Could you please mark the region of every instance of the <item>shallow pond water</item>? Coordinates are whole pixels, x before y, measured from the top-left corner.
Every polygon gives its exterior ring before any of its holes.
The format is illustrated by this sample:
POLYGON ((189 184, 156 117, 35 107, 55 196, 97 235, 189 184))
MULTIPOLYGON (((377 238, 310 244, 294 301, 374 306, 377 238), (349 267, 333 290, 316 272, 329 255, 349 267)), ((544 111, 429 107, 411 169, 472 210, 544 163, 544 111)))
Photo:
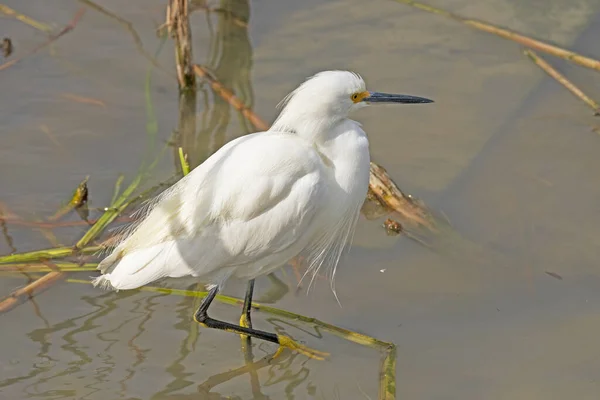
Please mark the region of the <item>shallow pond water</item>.
MULTIPOLYGON (((341 309, 323 280, 308 294, 295 292, 296 278, 289 266, 276 274, 290 289, 274 306, 397 344, 397 399, 595 399, 600 389, 600 249, 600 136, 591 129, 600 125, 586 106, 529 62, 519 45, 392 1, 336 0, 332 1, 224 0, 208 4, 234 13, 205 13, 199 0, 192 15, 193 55, 267 121, 274 120, 277 102, 306 77, 322 69, 351 69, 361 74, 371 89, 420 95, 437 101, 426 107, 370 107, 355 115, 370 135, 372 159, 385 167, 402 189, 418 197, 451 220, 452 230, 427 237, 428 247, 401 236, 388 237, 378 221, 361 218, 352 249, 340 266, 336 281, 341 309)), ((0 397, 10 399, 311 399, 377 399, 380 354, 303 323, 256 311, 254 325, 267 330, 281 329, 313 347, 332 353, 324 363, 288 353, 269 363, 260 360, 276 350, 272 345, 253 341, 254 364, 247 361, 237 336, 198 328, 191 318, 197 299, 151 292, 104 292, 84 283, 62 282, 0 317, 4 340, 0 345, 0 397)), ((156 155, 178 129, 178 99, 172 42, 162 44, 155 30, 164 21, 165 1, 104 1, 100 3, 73 1, 12 0, 3 3, 58 30, 83 6, 87 9, 75 29, 47 48, 0 72, 0 201, 13 213, 32 221, 51 216, 83 178, 89 174, 90 208, 109 205, 117 177, 124 173, 126 186, 148 154, 156 155), (156 119, 155 148, 147 149, 153 120, 147 106, 148 93, 156 119)), ((600 57, 600 0, 432 0, 428 3, 467 16, 493 22, 596 58, 600 57)), ((180 139, 196 165, 227 141, 253 129, 229 105, 203 84, 198 91, 195 133, 180 139)), ((7 224, 0 239, 0 254, 50 247, 49 240, 70 246, 86 231, 82 226, 47 231, 7 224)), ((45 35, 15 19, 0 18, 0 35, 12 38, 16 56, 45 40, 45 35)), ((592 97, 600 97, 598 73, 544 56, 592 97)), ((177 161, 170 147, 143 186, 148 187, 173 175, 177 161)), ((6 275, 0 279, 0 295, 7 295, 27 281, 25 275, 6 275)), ((240 308, 218 303, 212 313, 233 322, 238 318, 240 308)), ((274 288, 265 277, 257 281, 257 300, 274 288)), ((232 281, 225 294, 243 297, 244 284, 232 281)), ((172 287, 191 288, 196 282, 182 279, 165 283, 172 287)), ((94 272, 80 272, 68 278, 87 280, 94 272)))

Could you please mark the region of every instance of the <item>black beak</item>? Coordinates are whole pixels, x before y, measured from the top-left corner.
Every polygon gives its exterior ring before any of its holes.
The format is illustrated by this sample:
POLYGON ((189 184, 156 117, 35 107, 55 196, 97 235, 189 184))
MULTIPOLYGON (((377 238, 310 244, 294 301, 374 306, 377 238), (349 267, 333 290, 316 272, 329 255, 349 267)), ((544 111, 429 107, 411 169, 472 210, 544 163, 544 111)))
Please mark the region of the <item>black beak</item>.
POLYGON ((363 101, 370 103, 391 103, 414 104, 429 103, 433 103, 433 100, 421 97, 407 95, 391 94, 376 92, 369 92, 369 96, 364 98, 363 101))

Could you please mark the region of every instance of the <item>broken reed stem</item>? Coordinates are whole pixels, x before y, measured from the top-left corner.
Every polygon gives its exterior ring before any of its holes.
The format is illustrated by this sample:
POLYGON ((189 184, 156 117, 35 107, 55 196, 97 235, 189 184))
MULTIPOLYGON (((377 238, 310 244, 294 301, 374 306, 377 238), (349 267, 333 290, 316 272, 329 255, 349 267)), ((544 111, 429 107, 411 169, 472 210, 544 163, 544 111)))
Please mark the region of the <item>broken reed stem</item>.
POLYGON ((53 29, 48 25, 35 20, 25 15, 20 13, 13 9, 5 5, 0 4, 0 12, 8 16, 13 17, 18 20, 30 26, 43 32, 49 32, 53 29))
POLYGON ((582 66, 600 71, 600 61, 579 54, 520 34, 510 30, 503 28, 478 20, 465 18, 442 9, 437 8, 411 0, 392 0, 398 3, 402 3, 425 11, 453 19, 473 28, 499 36, 506 39, 511 40, 527 47, 573 62, 582 66))
POLYGON ((33 54, 54 42, 55 41, 75 28, 78 22, 82 16, 85 12, 85 8, 80 8, 69 24, 62 29, 61 31, 54 35, 51 35, 46 41, 27 52, 18 57, 16 57, 11 60, 0 65, 0 71, 5 69, 15 64, 20 61, 27 56, 33 54))
POLYGON ((87 203, 88 197, 88 190, 87 183, 90 176, 86 176, 86 177, 78 186, 75 190, 71 198, 67 204, 59 209, 55 214, 48 218, 49 223, 56 222, 64 216, 74 209, 81 207, 87 203))
POLYGON ((0 303, 0 314, 9 311, 18 305, 49 288, 52 284, 62 279, 66 274, 62 272, 52 271, 24 287, 16 290, 12 293, 0 303))
POLYGON ((433 221, 425 207, 409 195, 404 194, 392 180, 384 168, 375 163, 371 162, 370 168, 369 191, 369 195, 373 196, 384 205, 397 212, 408 222, 413 225, 423 227, 434 230, 434 226, 433 221))
POLYGON ((193 68, 192 43, 190 26, 189 21, 189 15, 188 0, 169 0, 169 5, 167 8, 166 24, 171 34, 174 34, 175 42, 176 64, 178 82, 180 92, 186 90, 195 91, 196 83, 193 68))
POLYGON ((580 99, 593 109, 596 116, 600 115, 600 104, 588 96, 559 72, 543 59, 538 56, 533 50, 526 49, 523 53, 527 56, 537 65, 541 68, 550 76, 556 80, 577 97, 580 99))
MULTIPOLYGON (((424 206, 402 192, 387 173, 385 169, 373 162, 370 163, 370 174, 369 193, 374 195, 382 204, 392 210, 397 212, 405 218, 407 222, 415 225, 433 229, 434 224, 432 219, 424 206)), ((257 129, 264 130, 269 130, 269 125, 244 104, 235 94, 225 87, 205 68, 195 63, 194 70, 198 75, 206 80, 214 91, 225 100, 233 107, 244 115, 257 129)))
MULTIPOLYGON (((315 325, 341 338, 357 344, 377 349, 383 352, 382 367, 380 380, 381 388, 385 388, 385 392, 380 394, 380 399, 393 400, 395 393, 395 377, 396 347, 393 343, 386 342, 364 334, 348 330, 314 318, 295 313, 285 310, 252 302, 252 308, 258 311, 262 311, 268 314, 315 325)), ((145 286, 134 290, 181 296, 204 298, 209 292, 201 291, 175 289, 149 286, 145 286)), ((215 299, 224 304, 240 306, 243 304, 243 299, 221 295, 217 295, 215 299)), ((65 281, 71 283, 91 284, 90 280, 68 279, 65 281)))

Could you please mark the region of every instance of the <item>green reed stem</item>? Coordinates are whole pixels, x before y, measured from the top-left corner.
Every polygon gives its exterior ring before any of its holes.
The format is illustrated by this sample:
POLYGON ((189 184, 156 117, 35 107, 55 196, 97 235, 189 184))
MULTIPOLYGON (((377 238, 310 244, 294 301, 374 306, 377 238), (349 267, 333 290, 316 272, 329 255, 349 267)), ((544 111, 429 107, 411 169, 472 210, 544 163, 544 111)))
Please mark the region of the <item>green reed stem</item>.
POLYGON ((93 254, 104 249, 102 246, 90 246, 85 248, 76 249, 72 247, 62 247, 45 249, 22 253, 13 254, 0 257, 0 264, 33 262, 41 260, 46 260, 60 258, 83 254, 93 254))

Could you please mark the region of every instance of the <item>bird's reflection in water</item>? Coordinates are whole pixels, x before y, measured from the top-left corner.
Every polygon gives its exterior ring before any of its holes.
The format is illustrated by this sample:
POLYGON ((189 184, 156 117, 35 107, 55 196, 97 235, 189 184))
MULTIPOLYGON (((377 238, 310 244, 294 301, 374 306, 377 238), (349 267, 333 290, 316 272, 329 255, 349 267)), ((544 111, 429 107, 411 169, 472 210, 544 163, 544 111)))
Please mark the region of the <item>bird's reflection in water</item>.
MULTIPOLYGON (((232 399, 238 399, 247 398, 257 400, 264 400, 272 398, 263 393, 262 386, 267 387, 279 384, 285 384, 283 391, 289 398, 293 398, 295 389, 308 379, 310 370, 302 365, 296 372, 292 370, 295 359, 302 356, 287 350, 274 359, 272 354, 265 356, 254 362, 252 347, 247 344, 247 339, 241 339, 244 356, 244 365, 240 367, 215 374, 211 376, 198 385, 194 393, 181 394, 177 393, 159 392, 152 397, 153 400, 232 399), (253 397, 225 396, 217 392, 219 386, 248 374, 250 388, 246 391, 253 397), (258 373, 263 369, 268 378, 261 384, 258 373)), ((309 386, 309 391, 313 391, 309 386)))
MULTIPOLYGON (((259 341, 249 342, 247 338, 242 338, 240 343, 244 366, 217 373, 207 378, 200 384, 191 376, 196 375, 193 369, 185 366, 184 361, 195 352, 202 352, 201 348, 196 349, 196 345, 201 333, 202 327, 198 332, 198 324, 191 320, 189 312, 194 302, 194 298, 185 297, 178 303, 176 312, 178 321, 175 327, 186 332, 186 337, 181 341, 178 357, 169 365, 164 370, 174 378, 163 389, 157 392, 152 396, 152 400, 173 399, 232 399, 239 398, 268 399, 261 388, 282 385, 282 391, 290 398, 294 398, 294 392, 309 376, 309 369, 305 366, 306 358, 299 354, 286 350, 273 359, 273 354, 269 354, 255 361, 254 351, 258 349, 265 354, 267 345, 259 341), (247 375, 248 383, 248 389, 243 389, 243 393, 251 393, 253 397, 225 397, 218 393, 218 387, 243 375, 247 375), (195 384, 199 384, 193 393, 179 393, 184 390, 189 391, 195 384), (265 370, 263 374, 258 376, 261 370, 265 370)), ((272 326, 274 331, 282 333, 291 328, 320 339, 322 335, 318 327, 308 329, 302 325, 297 325, 292 322, 273 317, 264 320, 272 326)), ((307 384, 305 390, 311 392, 315 391, 311 384, 307 384)))

